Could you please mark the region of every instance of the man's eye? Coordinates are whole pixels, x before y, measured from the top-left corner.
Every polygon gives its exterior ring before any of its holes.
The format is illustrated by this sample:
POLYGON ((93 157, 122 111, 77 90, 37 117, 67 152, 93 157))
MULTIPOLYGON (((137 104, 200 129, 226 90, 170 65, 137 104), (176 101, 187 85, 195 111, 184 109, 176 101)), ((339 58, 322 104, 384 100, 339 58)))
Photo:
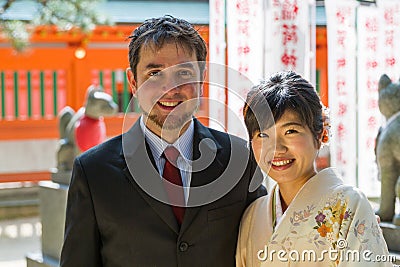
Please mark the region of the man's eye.
POLYGON ((187 70, 180 70, 178 73, 179 76, 185 78, 191 78, 193 75, 191 71, 187 70))
POLYGON ((269 137, 268 134, 261 132, 259 133, 258 133, 257 137, 262 138, 268 138, 269 137))
POLYGON ((150 76, 161 76, 161 71, 157 70, 158 71, 152 71, 147 74, 150 76))

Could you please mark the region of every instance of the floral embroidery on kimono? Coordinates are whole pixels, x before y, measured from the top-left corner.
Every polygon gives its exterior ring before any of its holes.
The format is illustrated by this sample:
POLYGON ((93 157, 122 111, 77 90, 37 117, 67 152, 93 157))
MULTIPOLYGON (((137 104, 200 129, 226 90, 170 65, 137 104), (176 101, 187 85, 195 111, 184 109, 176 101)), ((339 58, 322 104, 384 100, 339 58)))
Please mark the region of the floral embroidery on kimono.
POLYGON ((357 252, 361 254, 367 250, 371 252, 372 261, 376 255, 388 255, 387 247, 371 206, 364 194, 356 188, 345 185, 332 168, 327 168, 308 180, 300 190, 287 209, 274 229, 272 219, 272 193, 257 200, 249 206, 243 216, 240 228, 236 258, 237 266, 314 266, 351 267, 361 266, 388 267, 393 265, 389 262, 369 262, 362 258, 345 258, 347 252, 357 252), (328 253, 332 252, 336 257, 328 258, 328 253), (278 257, 279 252, 287 257, 278 257), (304 255, 309 257, 300 258, 304 255))
POLYGON ((317 225, 314 227, 318 232, 320 236, 325 238, 326 241, 330 244, 333 249, 336 249, 338 237, 344 237, 343 230, 339 228, 343 224, 351 220, 352 218, 352 214, 351 210, 346 208, 348 204, 344 197, 343 192, 338 193, 334 199, 328 200, 324 207, 318 211, 318 213, 315 217, 315 221, 317 225))

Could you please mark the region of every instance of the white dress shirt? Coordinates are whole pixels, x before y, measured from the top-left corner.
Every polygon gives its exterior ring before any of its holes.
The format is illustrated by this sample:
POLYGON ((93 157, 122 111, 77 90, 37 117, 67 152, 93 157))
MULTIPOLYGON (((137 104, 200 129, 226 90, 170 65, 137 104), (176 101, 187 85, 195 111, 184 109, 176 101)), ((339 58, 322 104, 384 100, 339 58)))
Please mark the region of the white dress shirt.
POLYGON ((193 120, 192 119, 187 130, 172 144, 167 142, 149 130, 145 125, 143 119, 143 115, 139 118, 140 120, 140 125, 145 137, 147 143, 148 143, 161 178, 162 178, 163 171, 165 163, 165 159, 162 155, 166 147, 171 145, 175 147, 180 153, 177 160, 177 166, 180 170, 182 180, 182 184, 184 189, 185 203, 189 202, 188 201, 191 178, 193 146, 194 126, 193 120))

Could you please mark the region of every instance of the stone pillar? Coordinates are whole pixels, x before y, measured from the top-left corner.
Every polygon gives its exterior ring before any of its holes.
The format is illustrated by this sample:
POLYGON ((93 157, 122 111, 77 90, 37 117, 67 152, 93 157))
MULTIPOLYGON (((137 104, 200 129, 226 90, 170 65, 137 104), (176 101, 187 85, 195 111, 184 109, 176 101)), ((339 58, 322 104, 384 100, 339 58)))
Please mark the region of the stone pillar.
POLYGON ((391 223, 386 222, 382 222, 381 221, 380 226, 382 230, 384 238, 387 244, 388 248, 391 253, 391 254, 396 256, 396 261, 392 263, 394 263, 398 265, 400 265, 400 226, 395 225, 391 223))
POLYGON ((52 177, 52 181, 43 181, 39 182, 40 213, 42 225, 42 251, 38 253, 29 253, 27 256, 27 267, 58 267, 59 265, 60 258, 64 235, 65 217, 67 197, 68 188, 71 172, 67 173, 53 173, 52 177))

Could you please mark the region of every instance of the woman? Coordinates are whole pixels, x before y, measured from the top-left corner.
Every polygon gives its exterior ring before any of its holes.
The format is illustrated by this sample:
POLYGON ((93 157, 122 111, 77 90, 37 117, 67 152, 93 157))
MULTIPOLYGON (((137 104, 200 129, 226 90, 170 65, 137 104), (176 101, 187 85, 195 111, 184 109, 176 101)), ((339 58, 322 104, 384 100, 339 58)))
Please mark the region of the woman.
POLYGON ((241 223, 236 256, 237 266, 393 266, 390 262, 378 262, 388 255, 387 247, 372 209, 365 195, 356 188, 344 184, 332 167, 318 172, 315 167, 315 161, 322 144, 328 141, 329 123, 319 98, 311 84, 293 71, 275 73, 269 79, 252 88, 249 93, 244 108, 244 119, 249 135, 253 152, 259 167, 277 183, 267 196, 258 199, 246 210, 241 223))

